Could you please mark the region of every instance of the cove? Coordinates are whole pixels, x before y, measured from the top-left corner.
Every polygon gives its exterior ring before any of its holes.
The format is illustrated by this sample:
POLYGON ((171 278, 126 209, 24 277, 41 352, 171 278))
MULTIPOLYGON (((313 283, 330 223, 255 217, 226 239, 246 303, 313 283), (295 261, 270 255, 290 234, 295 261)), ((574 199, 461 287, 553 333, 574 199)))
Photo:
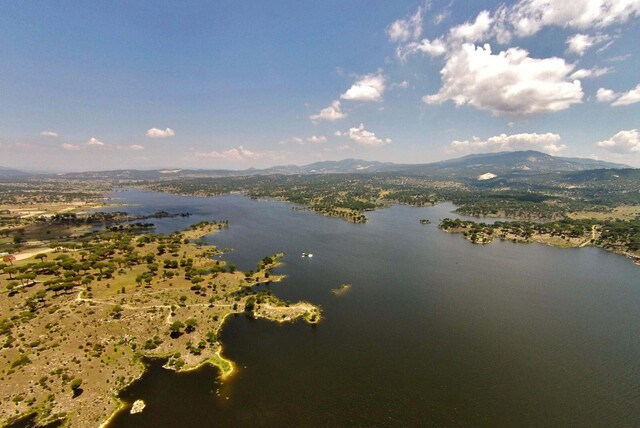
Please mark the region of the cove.
POLYGON ((213 366, 180 375, 161 368, 160 363, 151 363, 148 373, 121 394, 126 404, 142 398, 147 405, 142 413, 130 415, 126 409, 115 417, 110 427, 237 426, 634 426, 640 425, 640 269, 623 257, 594 248, 565 249, 497 241, 488 246, 473 245, 460 237, 436 229, 440 218, 455 217, 451 203, 422 208, 397 205, 368 214, 369 223, 355 224, 305 211, 293 210, 290 204, 273 201, 255 201, 238 194, 205 199, 128 189, 111 195, 133 205, 118 209, 134 214, 148 214, 161 210, 193 213, 191 218, 154 219, 158 232, 168 233, 200 220, 230 220, 229 228, 205 239, 212 244, 235 249, 223 257, 243 269, 252 269, 264 255, 287 252, 277 272, 288 275, 287 280, 269 287, 281 300, 306 300, 322 306, 324 321, 315 327, 302 323, 281 325, 240 316, 229 319, 221 333, 225 356, 236 363, 238 370, 233 377, 221 384, 213 366), (330 292, 345 282, 353 287, 341 297, 330 292), (314 258, 301 258, 301 252, 313 252, 314 258), (432 224, 421 225, 421 218, 429 219, 432 224))

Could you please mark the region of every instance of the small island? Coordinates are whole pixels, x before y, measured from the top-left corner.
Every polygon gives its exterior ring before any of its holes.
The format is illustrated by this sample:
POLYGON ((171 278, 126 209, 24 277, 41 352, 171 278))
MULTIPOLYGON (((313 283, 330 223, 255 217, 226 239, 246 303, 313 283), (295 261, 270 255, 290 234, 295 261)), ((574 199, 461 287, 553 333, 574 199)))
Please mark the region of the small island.
POLYGON ((345 294, 351 290, 352 286, 351 284, 343 284, 338 288, 330 290, 332 294, 336 296, 341 296, 345 294))
POLYGON ((141 413, 144 409, 146 407, 146 403, 143 400, 139 399, 134 402, 130 410, 130 413, 133 414, 141 413))

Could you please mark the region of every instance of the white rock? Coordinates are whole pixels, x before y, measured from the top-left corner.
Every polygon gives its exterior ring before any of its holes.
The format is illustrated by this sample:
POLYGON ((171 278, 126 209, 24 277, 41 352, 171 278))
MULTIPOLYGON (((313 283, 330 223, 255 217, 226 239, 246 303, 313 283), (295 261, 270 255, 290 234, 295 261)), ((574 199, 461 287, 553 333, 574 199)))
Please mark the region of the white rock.
POLYGON ((130 411, 130 414, 134 414, 141 413, 144 409, 146 407, 146 403, 143 400, 139 399, 134 402, 130 411))
POLYGON ((480 181, 489 180, 493 178, 497 177, 497 175, 489 172, 478 176, 477 179, 480 181))

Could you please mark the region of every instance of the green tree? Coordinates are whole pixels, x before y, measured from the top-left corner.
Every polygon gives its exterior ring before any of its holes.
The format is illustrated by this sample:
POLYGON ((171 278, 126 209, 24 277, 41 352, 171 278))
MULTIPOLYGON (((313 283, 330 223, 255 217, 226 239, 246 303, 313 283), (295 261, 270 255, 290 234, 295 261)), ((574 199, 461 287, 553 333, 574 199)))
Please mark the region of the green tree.
POLYGON ((254 312, 256 299, 252 296, 246 300, 244 310, 247 314, 250 314, 254 312))
POLYGON ((185 329, 187 333, 191 333, 191 332, 195 331, 196 328, 198 324, 196 320, 192 318, 185 320, 186 327, 185 329))
POLYGON ((180 335, 181 334, 181 330, 184 326, 184 324, 180 321, 175 321, 169 326, 170 334, 172 337, 176 337, 180 335))
POLYGON ((115 319, 119 319, 121 316, 123 309, 120 305, 117 305, 113 307, 110 313, 113 318, 115 319))

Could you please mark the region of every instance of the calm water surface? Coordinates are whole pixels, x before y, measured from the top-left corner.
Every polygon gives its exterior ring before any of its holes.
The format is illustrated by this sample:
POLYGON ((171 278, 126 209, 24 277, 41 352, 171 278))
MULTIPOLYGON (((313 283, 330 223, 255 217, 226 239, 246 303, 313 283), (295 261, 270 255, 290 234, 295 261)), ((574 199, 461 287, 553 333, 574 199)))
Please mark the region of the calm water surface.
POLYGON ((171 232, 201 220, 230 219, 230 228, 205 239, 219 247, 235 248, 224 257, 242 269, 253 269, 262 257, 283 251, 288 254, 278 272, 289 276, 284 282, 270 286, 280 299, 306 300, 323 306, 325 320, 315 328, 302 322, 282 325, 240 316, 230 319, 223 330, 224 353, 240 368, 232 378, 221 384, 213 367, 178 375, 152 362, 146 375, 121 394, 127 404, 142 398, 148 405, 141 414, 119 413, 111 427, 344 426, 396 426, 640 427, 640 268, 623 257, 592 248, 565 249, 501 242, 482 247, 436 229, 439 219, 453 216, 451 203, 422 209, 402 205, 370 213, 367 224, 353 224, 294 209, 289 204, 269 201, 253 201, 240 195, 200 198, 131 190, 114 194, 127 203, 139 204, 124 209, 131 213, 150 213, 160 210, 194 213, 190 218, 152 220, 161 232, 171 232), (354 285, 348 293, 338 298, 329 291, 345 282, 354 285), (432 225, 419 225, 420 218, 430 218, 432 225), (301 252, 313 252, 314 258, 300 258, 301 252))

